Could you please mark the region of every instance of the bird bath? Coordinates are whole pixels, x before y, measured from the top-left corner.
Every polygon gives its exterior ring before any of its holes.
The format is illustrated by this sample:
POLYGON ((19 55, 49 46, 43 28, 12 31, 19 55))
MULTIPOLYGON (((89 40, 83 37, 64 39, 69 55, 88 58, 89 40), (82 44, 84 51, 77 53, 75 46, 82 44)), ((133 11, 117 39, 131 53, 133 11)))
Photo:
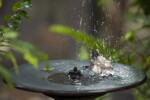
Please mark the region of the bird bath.
POLYGON ((133 88, 144 83, 146 79, 146 75, 143 72, 136 68, 121 64, 117 63, 112 63, 114 74, 113 76, 105 77, 98 77, 97 75, 91 76, 89 78, 88 73, 94 74, 85 67, 90 65, 90 61, 88 60, 51 60, 50 62, 49 60, 49 65, 54 68, 54 70, 48 71, 41 70, 45 67, 45 62, 40 62, 39 65, 39 70, 34 69, 33 65, 28 64, 20 65, 19 67, 20 75, 16 75, 15 71, 13 68, 10 70, 12 74, 12 81, 16 88, 35 92, 39 92, 51 97, 52 97, 56 100, 94 100, 96 97, 101 96, 107 93, 124 90, 126 89, 133 88), (74 81, 74 79, 76 80, 77 78, 78 82, 74 81), (68 78, 68 74, 70 78, 69 80, 68 78), (75 72, 75 74, 73 73, 71 72, 75 72))

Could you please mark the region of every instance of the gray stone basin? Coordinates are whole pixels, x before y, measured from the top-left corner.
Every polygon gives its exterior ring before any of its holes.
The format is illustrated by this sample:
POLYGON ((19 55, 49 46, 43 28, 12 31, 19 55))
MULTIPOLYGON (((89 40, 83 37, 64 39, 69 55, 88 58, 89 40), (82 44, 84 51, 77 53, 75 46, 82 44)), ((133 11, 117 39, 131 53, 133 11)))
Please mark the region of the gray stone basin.
MULTIPOLYGON (((88 98, 92 97, 92 99, 98 96, 104 95, 104 94, 116 91, 119 91, 131 88, 133 88, 144 83, 146 80, 146 76, 143 72, 138 69, 134 67, 130 67, 130 66, 117 63, 112 63, 113 68, 114 72, 114 76, 113 77, 101 79, 100 81, 92 84, 86 85, 81 85, 63 84, 49 81, 47 78, 50 75, 57 73, 67 73, 72 69, 75 67, 76 67, 80 70, 84 69, 83 68, 83 66, 89 66, 90 62, 89 60, 52 60, 48 62, 51 67, 54 67, 54 70, 48 71, 41 70, 45 67, 44 61, 39 63, 39 68, 38 70, 34 69, 34 68, 31 64, 27 64, 21 65, 19 67, 20 74, 18 75, 16 75, 15 71, 13 68, 10 70, 12 74, 12 81, 16 88, 17 88, 30 91, 43 93, 46 95, 56 98, 56 100, 70 100, 68 99, 62 99, 65 98, 70 98, 79 97, 84 99, 88 97, 88 98)), ((85 100, 89 100, 91 99, 87 99, 85 100)), ((76 100, 74 99, 73 99, 71 100, 76 100)))

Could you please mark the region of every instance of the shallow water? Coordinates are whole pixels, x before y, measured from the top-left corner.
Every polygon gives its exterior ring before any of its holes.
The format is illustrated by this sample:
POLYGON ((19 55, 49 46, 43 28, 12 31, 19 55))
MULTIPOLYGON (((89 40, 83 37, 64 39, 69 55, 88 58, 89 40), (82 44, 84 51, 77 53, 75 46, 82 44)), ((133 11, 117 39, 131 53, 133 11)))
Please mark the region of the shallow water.
POLYGON ((75 85, 91 85, 97 83, 101 82, 99 81, 114 80, 121 80, 121 77, 117 76, 107 76, 103 77, 98 74, 97 74, 92 71, 88 69, 83 68, 81 71, 82 77, 81 75, 80 79, 76 79, 74 80, 69 78, 68 73, 61 72, 52 74, 47 77, 47 81, 48 80, 51 82, 59 84, 75 85))
MULTIPOLYGON (((16 87, 25 89, 34 90, 38 92, 45 91, 56 91, 60 93, 59 91, 68 91, 69 94, 70 92, 71 91, 76 93, 78 92, 82 92, 81 95, 83 92, 85 93, 89 92, 96 91, 100 93, 118 90, 123 89, 121 90, 127 89, 131 87, 134 87, 143 83, 146 78, 145 74, 138 69, 136 68, 121 64, 117 63, 112 63, 114 74, 112 77, 100 77, 99 81, 97 83, 97 81, 93 83, 87 83, 83 85, 74 85, 69 83, 70 85, 62 83, 57 83, 51 80, 47 80, 48 77, 56 73, 67 73, 75 67, 77 66, 78 70, 81 70, 82 75, 83 74, 85 70, 84 71, 82 66, 88 66, 90 63, 90 61, 86 60, 52 60, 54 61, 49 61, 49 65, 52 67, 54 67, 54 70, 49 71, 51 72, 44 71, 42 70, 45 66, 45 62, 40 62, 39 64, 39 68, 40 70, 35 70, 33 66, 34 65, 28 64, 20 65, 19 67, 20 75, 16 75, 15 73, 15 69, 11 69, 10 71, 12 74, 12 81, 15 86, 16 87)), ((56 78, 62 78, 62 76, 58 77, 56 78)), ((87 72, 88 74, 89 74, 89 72, 87 72)), ((90 73, 90 74, 92 75, 92 73, 90 73)))

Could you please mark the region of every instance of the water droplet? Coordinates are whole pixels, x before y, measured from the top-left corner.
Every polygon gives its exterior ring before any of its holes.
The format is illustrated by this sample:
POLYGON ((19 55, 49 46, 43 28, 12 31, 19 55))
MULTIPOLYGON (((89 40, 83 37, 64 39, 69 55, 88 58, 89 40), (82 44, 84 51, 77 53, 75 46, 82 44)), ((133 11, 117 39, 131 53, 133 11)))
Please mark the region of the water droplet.
POLYGON ((83 8, 85 5, 85 0, 83 0, 82 5, 83 8))
POLYGON ((101 22, 101 26, 105 25, 104 24, 104 22, 101 22))
POLYGON ((81 29, 82 21, 82 17, 80 19, 79 26, 81 29))

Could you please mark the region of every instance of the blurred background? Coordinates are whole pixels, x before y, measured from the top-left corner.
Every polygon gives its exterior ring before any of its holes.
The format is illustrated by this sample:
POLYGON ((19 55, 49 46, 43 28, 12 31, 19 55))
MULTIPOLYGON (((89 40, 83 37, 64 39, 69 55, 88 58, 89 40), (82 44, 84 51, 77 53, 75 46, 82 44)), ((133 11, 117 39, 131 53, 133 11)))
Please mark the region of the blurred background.
MULTIPOLYGON (((32 0, 31 0, 32 4, 32 8, 26 11, 30 14, 30 20, 23 19, 21 26, 19 39, 30 42, 39 50, 46 53, 49 57, 49 60, 64 59, 77 59, 78 55, 80 51, 81 45, 79 44, 73 39, 67 36, 51 32, 47 29, 52 25, 57 24, 68 26, 75 29, 79 29, 84 31, 96 37, 105 40, 113 48, 117 44, 121 37, 125 35, 128 31, 135 28, 141 24, 134 24, 128 23, 125 19, 125 14, 127 10, 131 4, 134 0, 116 0, 118 1, 108 0, 104 3, 101 3, 107 0, 32 0)), ((42 94, 25 91, 14 89, 10 90, 1 80, 0 83, 0 100, 52 100, 52 99, 42 94)), ((2 0, 2 6, 0 9, 0 24, 4 25, 6 24, 3 20, 5 15, 13 14, 12 7, 18 0, 2 0)), ((112 100, 135 100, 132 89, 131 90, 123 91, 119 92, 111 93, 107 96, 112 100)), ((22 57, 19 53, 15 53, 16 58, 19 65, 22 64, 27 63, 22 57)), ((10 68, 13 66, 9 60, 5 60, 1 63, 8 68, 10 68)), ((150 30, 146 29, 141 32, 136 36, 146 36, 148 31, 150 30)), ((133 11, 137 9, 134 7, 133 11)))

